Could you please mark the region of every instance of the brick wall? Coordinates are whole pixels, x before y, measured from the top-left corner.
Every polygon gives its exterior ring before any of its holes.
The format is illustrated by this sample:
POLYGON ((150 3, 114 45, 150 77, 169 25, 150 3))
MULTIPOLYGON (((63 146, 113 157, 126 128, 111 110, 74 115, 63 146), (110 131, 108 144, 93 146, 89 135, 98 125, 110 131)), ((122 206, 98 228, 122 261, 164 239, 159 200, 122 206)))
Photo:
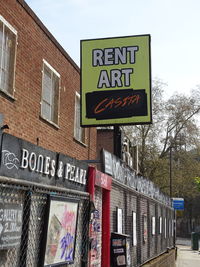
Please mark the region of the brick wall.
POLYGON ((0 113, 4 113, 4 124, 8 124, 10 129, 6 131, 11 134, 53 151, 61 152, 77 159, 96 159, 96 128, 86 129, 86 138, 85 145, 74 140, 74 114, 75 92, 80 90, 80 72, 78 67, 31 10, 23 0, 7 0, 5 1, 0 1, 0 15, 17 30, 17 47, 16 62, 14 99, 7 97, 4 93, 0 92, 0 113), (60 90, 59 119, 58 128, 52 125, 40 117, 40 107, 42 87, 42 73, 43 59, 47 61, 60 75, 61 79, 60 90))
POLYGON ((100 157, 100 152, 102 148, 103 148, 109 152, 113 154, 114 150, 113 143, 113 137, 114 135, 113 130, 109 129, 104 129, 103 131, 101 130, 97 130, 97 156, 100 157))

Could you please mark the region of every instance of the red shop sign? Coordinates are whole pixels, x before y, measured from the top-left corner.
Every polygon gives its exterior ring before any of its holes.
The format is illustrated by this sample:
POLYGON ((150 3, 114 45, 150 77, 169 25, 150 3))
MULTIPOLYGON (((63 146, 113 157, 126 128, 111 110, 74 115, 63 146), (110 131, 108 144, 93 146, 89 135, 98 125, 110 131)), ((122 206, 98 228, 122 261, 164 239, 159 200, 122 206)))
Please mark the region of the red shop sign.
POLYGON ((110 190, 111 190, 112 178, 112 177, 108 175, 97 170, 96 169, 95 185, 96 185, 105 189, 110 190))

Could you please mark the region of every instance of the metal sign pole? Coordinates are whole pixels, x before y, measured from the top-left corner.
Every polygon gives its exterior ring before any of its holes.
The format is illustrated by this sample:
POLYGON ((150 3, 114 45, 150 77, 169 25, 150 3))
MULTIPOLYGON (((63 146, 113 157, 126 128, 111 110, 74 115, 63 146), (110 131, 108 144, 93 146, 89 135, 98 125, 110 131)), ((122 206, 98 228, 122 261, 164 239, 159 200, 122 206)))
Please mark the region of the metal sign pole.
POLYGON ((121 135, 121 131, 119 126, 114 126, 114 136, 113 140, 114 154, 115 155, 121 159, 122 157, 122 144, 121 135))

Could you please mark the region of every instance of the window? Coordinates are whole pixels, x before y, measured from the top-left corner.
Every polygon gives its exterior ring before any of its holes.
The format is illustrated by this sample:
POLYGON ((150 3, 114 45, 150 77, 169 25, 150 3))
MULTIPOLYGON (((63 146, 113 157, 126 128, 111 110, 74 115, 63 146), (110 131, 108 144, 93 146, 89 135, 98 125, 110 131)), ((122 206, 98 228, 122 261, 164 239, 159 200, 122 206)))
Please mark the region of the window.
POLYGON ((15 62, 16 49, 17 37, 17 32, 1 15, 0 18, 0 90, 10 95, 13 95, 14 89, 14 82, 15 62))
POLYGON ((80 126, 80 96, 76 91, 75 102, 75 112, 74 129, 74 135, 75 139, 83 143, 85 143, 85 129, 80 126))
POLYGON ((41 114, 43 118, 47 120, 56 124, 57 126, 58 122, 58 113, 59 93, 59 84, 60 76, 44 59, 43 64, 43 84, 42 93, 41 110, 41 114))

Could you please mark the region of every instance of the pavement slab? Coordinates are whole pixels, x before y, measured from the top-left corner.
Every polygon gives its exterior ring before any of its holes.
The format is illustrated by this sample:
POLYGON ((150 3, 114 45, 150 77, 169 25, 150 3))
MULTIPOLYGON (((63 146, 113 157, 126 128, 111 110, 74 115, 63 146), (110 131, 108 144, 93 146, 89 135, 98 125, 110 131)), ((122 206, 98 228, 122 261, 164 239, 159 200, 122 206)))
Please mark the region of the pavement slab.
POLYGON ((177 256, 176 267, 200 267, 200 252, 191 249, 191 246, 183 245, 177 245, 177 256))

